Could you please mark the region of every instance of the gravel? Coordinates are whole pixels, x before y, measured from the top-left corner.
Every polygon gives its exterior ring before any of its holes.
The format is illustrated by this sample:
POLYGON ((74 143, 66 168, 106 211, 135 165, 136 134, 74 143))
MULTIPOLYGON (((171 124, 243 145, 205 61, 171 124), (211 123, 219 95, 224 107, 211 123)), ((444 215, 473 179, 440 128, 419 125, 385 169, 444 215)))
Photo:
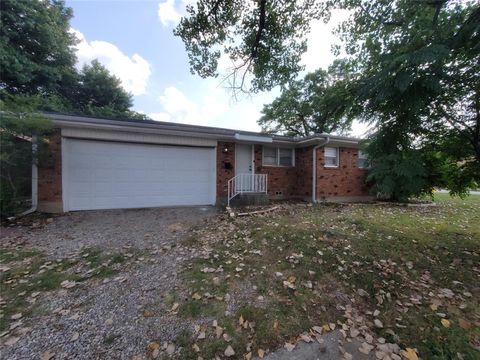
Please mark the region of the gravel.
POLYGON ((14 235, 23 238, 25 245, 34 247, 54 256, 65 257, 84 248, 94 247, 99 249, 117 251, 122 248, 129 246, 139 249, 143 249, 175 243, 186 236, 192 226, 199 225, 217 213, 217 209, 213 207, 181 207, 177 208, 159 208, 91 211, 73 212, 54 218, 53 222, 41 227, 22 227, 14 235))
POLYGON ((47 352, 54 353, 54 359, 127 359, 146 357, 148 344, 153 341, 162 345, 175 339, 183 330, 192 329, 193 324, 170 313, 164 300, 168 294, 176 293, 180 297, 184 296, 179 273, 185 261, 199 255, 190 249, 181 245, 180 241, 188 236, 191 226, 200 225, 216 214, 215 208, 196 208, 125 210, 81 212, 55 218, 53 222, 39 229, 23 229, 15 234, 26 246, 41 249, 51 256, 60 257, 70 256, 86 247, 94 247, 106 250, 120 251, 127 246, 142 250, 142 254, 132 261, 117 274, 105 280, 92 278, 68 290, 64 289, 42 294, 38 302, 40 306, 32 317, 23 319, 16 332, 25 332, 15 344, 10 346, 0 345, 0 351, 4 359, 39 359, 47 352))

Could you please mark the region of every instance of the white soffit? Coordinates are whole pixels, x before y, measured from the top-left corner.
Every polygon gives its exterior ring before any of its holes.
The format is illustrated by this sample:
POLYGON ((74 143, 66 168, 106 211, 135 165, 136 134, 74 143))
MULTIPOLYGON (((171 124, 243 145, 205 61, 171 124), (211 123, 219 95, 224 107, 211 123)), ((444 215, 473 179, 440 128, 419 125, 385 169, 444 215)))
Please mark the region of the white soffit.
POLYGON ((176 145, 193 146, 214 147, 217 145, 217 141, 212 139, 199 138, 195 138, 180 136, 164 135, 152 133, 145 133, 95 129, 81 128, 72 128, 65 127, 61 129, 63 137, 87 139, 140 143, 163 144, 176 145))
POLYGON ((272 137, 251 135, 247 135, 238 133, 235 134, 235 139, 241 141, 245 141, 259 143, 272 143, 273 141, 272 137))

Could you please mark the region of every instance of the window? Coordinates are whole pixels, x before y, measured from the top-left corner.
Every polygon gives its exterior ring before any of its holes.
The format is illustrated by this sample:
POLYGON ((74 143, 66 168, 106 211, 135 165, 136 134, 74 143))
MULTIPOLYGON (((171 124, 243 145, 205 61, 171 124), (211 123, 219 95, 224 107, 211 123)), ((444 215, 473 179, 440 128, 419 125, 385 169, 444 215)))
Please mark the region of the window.
POLYGON ((325 150, 325 167, 338 167, 339 164, 338 159, 338 148, 330 147, 325 147, 324 152, 325 150))
POLYGON ((294 149, 285 148, 267 147, 263 147, 263 166, 283 166, 287 167, 294 166, 294 149))
POLYGON ((368 166, 368 159, 367 155, 364 151, 360 150, 358 152, 358 168, 367 168, 368 166))
POLYGON ((279 149, 279 165, 282 166, 292 166, 293 163, 292 158, 293 158, 292 153, 292 149, 279 149))
POLYGON ((277 150, 276 148, 272 148, 264 147, 263 150, 263 165, 268 165, 272 166, 273 165, 277 165, 277 150))

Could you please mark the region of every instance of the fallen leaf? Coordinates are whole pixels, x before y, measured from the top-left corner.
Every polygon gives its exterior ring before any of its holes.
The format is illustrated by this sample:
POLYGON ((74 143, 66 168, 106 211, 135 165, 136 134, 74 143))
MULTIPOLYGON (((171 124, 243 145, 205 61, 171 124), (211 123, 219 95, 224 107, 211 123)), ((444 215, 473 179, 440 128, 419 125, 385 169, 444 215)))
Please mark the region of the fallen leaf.
POLYGON ((265 354, 265 351, 262 349, 258 349, 258 356, 261 358, 263 358, 265 354))
POLYGON ((192 349, 196 352, 200 352, 200 348, 199 347, 196 343, 192 345, 192 349))
POLYGON ((173 312, 176 311, 178 309, 179 305, 179 303, 174 303, 172 306, 171 310, 169 310, 173 312))
POLYGON ((52 359, 55 355, 56 354, 50 351, 47 351, 43 353, 41 357, 41 360, 48 360, 52 359))
POLYGON ((446 328, 449 328, 450 326, 450 321, 446 319, 441 319, 441 321, 442 325, 446 328))
POLYGON ((405 348, 407 349, 401 351, 400 354, 405 358, 409 360, 418 360, 418 355, 417 357, 416 349, 409 348, 405 348))
POLYGON ((20 338, 18 337, 11 336, 13 337, 10 337, 6 340, 4 344, 8 346, 14 345, 20 338))
POLYGON ((156 349, 160 348, 160 344, 156 342, 150 342, 147 347, 149 351, 152 351, 156 349))
POLYGON ((372 349, 373 351, 374 346, 370 345, 365 342, 364 341, 358 349, 361 353, 368 355, 371 351, 372 349))
POLYGON ((383 328, 383 323, 378 319, 374 319, 374 325, 379 328, 383 328))
POLYGON ((245 360, 251 360, 252 356, 252 353, 250 352, 248 353, 244 356, 245 358, 245 360))
POLYGON ((235 355, 235 351, 233 349, 229 344, 228 347, 225 349, 224 354, 227 357, 233 357, 231 356, 235 355))
POLYGON ((201 340, 206 338, 206 333, 203 331, 201 331, 197 337, 197 339, 201 340))
POLYGON ((17 313, 11 316, 12 321, 13 320, 17 320, 21 318, 22 318, 22 313, 17 313))
POLYGON ((172 343, 171 343, 167 345, 166 351, 168 355, 172 355, 175 351, 175 345, 172 343))
POLYGON ((471 323, 468 321, 464 319, 460 318, 458 321, 459 326, 464 329, 467 330, 471 328, 471 323))
POLYGON ((192 296, 193 299, 195 300, 199 300, 201 299, 201 295, 197 293, 194 293, 192 296))
POLYGON ((296 345, 294 344, 292 344, 287 342, 284 346, 287 351, 290 352, 294 350, 292 349, 294 349, 296 345))

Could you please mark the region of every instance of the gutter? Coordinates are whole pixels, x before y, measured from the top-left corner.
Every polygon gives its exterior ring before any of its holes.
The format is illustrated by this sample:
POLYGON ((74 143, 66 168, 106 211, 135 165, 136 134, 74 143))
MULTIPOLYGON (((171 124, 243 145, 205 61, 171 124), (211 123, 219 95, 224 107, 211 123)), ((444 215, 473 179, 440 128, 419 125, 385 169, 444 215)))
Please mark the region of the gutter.
POLYGON ((316 152, 318 148, 326 145, 330 142, 330 138, 331 137, 327 136, 324 142, 315 146, 314 147, 312 153, 313 164, 312 175, 312 202, 315 204, 317 202, 316 197, 316 179, 317 179, 316 152))
POLYGON ((31 204, 31 208, 21 213, 19 216, 23 216, 34 212, 37 210, 38 202, 38 174, 37 157, 38 149, 37 136, 33 135, 31 139, 32 149, 32 186, 31 191, 32 195, 31 204))

